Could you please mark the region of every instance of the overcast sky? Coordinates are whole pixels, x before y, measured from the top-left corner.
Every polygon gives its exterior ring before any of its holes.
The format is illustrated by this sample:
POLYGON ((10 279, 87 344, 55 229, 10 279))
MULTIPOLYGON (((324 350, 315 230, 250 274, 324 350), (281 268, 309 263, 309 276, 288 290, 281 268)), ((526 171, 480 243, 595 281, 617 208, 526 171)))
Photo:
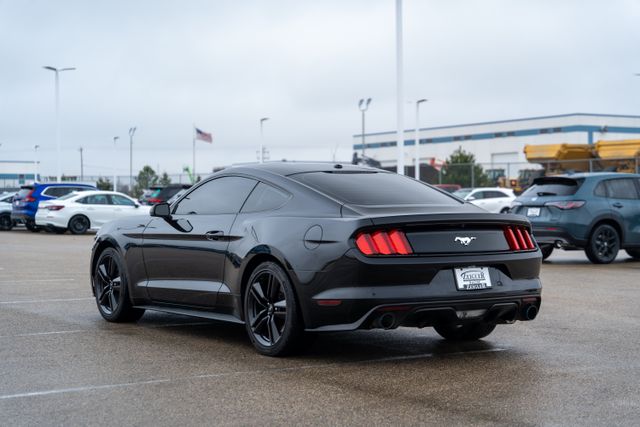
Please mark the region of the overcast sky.
MULTIPOLYGON (((60 74, 63 129, 63 171, 68 174, 80 174, 79 146, 85 147, 85 175, 110 174, 115 161, 121 174, 129 174, 128 128, 138 126, 134 144, 134 170, 148 164, 174 174, 191 163, 192 124, 214 135, 214 144, 198 143, 198 170, 256 160, 260 117, 271 117, 265 125, 265 139, 272 159, 331 160, 335 149, 339 160, 351 159, 352 135, 359 132, 360 117, 356 102, 363 97, 373 97, 367 117, 369 132, 395 129, 395 36, 393 0, 276 1, 56 1, 0 0, 0 159, 33 159, 33 145, 40 145, 41 172, 55 175, 54 75, 41 66, 77 67, 77 71, 60 74), (112 136, 121 137, 114 155, 112 136)), ((640 58, 640 0, 529 0, 404 0, 405 92, 407 99, 430 98, 423 110, 422 127, 573 112, 640 114, 640 58)), ((405 127, 414 127, 412 110, 408 108, 405 127)))

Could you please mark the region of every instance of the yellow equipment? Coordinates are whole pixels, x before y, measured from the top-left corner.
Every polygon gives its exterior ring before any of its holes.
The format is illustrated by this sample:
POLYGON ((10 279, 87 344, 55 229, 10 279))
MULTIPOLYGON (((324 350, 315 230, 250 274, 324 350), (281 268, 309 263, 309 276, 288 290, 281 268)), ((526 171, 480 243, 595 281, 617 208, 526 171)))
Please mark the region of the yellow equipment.
POLYGON ((599 141, 595 144, 595 151, 600 159, 599 164, 602 169, 613 170, 620 172, 635 172, 637 159, 636 158, 640 157, 640 139, 633 140, 599 141))
POLYGON ((561 144, 526 145, 524 150, 527 160, 532 163, 542 163, 548 173, 560 173, 568 170, 589 172, 589 159, 595 158, 592 146, 585 144, 573 144, 563 143, 561 144))

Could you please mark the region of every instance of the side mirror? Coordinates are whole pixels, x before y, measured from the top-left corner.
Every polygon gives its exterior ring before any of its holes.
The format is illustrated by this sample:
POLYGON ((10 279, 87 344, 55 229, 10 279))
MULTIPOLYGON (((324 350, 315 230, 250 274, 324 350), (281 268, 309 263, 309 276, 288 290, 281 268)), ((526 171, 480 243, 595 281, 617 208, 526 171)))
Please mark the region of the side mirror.
POLYGON ((168 203, 160 203, 155 205, 151 207, 150 215, 153 217, 158 217, 166 219, 171 219, 170 206, 168 203))
POLYGON ((477 199, 473 196, 470 196, 466 198, 466 201, 473 201, 477 199))
POLYGON ((139 208, 140 206, 140 204, 136 202, 134 205, 135 208, 139 208))

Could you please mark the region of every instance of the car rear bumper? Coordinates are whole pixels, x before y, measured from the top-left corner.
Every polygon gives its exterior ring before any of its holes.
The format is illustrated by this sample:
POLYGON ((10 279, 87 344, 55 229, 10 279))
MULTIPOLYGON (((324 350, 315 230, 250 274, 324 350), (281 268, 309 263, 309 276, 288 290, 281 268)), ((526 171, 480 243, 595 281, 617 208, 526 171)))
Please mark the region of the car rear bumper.
POLYGON ((43 227, 49 227, 66 228, 68 224, 67 223, 65 218, 61 218, 53 213, 49 211, 45 210, 38 210, 35 217, 35 221, 36 225, 43 227))
POLYGON ((550 244, 559 247, 584 247, 586 244, 586 240, 578 238, 571 233, 565 228, 554 225, 542 226, 534 225, 532 231, 533 236, 538 244, 550 244))

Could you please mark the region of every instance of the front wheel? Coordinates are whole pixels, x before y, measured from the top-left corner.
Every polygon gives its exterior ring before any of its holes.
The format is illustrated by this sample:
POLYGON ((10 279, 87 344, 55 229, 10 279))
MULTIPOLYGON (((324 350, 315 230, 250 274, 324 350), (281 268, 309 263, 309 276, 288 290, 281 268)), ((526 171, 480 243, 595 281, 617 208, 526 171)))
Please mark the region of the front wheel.
POLYGON ((250 339, 258 352, 268 356, 283 356, 291 352, 300 344, 303 333, 303 324, 292 284, 285 272, 278 264, 271 262, 266 262, 259 265, 253 272, 249 280, 245 291, 244 300, 245 326, 250 339))
POLYGON ((128 287, 127 276, 125 266, 121 256, 114 248, 107 248, 100 255, 93 271, 93 284, 95 297, 98 309, 103 318, 110 322, 127 322, 136 321, 141 318, 145 310, 132 307, 128 292, 128 287))
POLYGON ((591 262, 595 264, 607 264, 612 262, 617 256, 620 246, 620 239, 617 231, 613 226, 606 224, 601 224, 594 229, 585 250, 586 255, 591 262))
POLYGON ((447 340, 454 341, 468 341, 477 340, 486 337, 495 329, 496 325, 481 321, 461 325, 450 323, 437 325, 433 326, 437 333, 447 340))
POLYGON ((0 215, 0 230, 5 231, 10 231, 13 227, 13 222, 11 218, 10 214, 2 214, 4 215, 0 215))

